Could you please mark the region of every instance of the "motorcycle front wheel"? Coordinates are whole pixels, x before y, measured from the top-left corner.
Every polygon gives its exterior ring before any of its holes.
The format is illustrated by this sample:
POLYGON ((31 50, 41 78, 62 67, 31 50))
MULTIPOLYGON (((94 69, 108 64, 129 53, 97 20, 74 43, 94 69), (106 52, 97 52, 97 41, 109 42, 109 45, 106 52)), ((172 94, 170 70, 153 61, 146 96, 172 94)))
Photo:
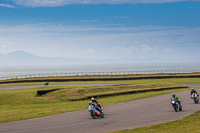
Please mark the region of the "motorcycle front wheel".
POLYGON ((195 99, 194 97, 194 103, 196 104, 198 102, 196 97, 195 99))
POLYGON ((96 119, 96 116, 93 111, 90 111, 90 115, 91 115, 93 119, 96 119))
POLYGON ((176 111, 177 113, 178 109, 177 105, 173 105, 175 111, 176 111))

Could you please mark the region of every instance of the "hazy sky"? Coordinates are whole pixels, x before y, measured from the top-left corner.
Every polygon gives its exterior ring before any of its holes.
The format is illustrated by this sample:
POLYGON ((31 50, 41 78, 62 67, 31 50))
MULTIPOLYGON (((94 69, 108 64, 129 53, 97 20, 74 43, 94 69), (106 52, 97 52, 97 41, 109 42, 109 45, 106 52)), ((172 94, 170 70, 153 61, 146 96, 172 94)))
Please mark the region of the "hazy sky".
POLYGON ((80 58, 106 59, 111 58, 145 58, 156 57, 165 59, 176 58, 184 61, 185 58, 200 58, 200 0, 0 0, 0 54, 6 54, 10 52, 21 50, 40 56, 53 57, 80 58))

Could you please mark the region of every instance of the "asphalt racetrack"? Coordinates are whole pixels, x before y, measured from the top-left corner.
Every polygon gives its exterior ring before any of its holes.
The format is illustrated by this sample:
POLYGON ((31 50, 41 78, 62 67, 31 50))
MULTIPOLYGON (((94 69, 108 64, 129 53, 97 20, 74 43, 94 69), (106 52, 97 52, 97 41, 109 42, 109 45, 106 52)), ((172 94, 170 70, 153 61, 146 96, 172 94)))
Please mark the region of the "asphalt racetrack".
POLYGON ((52 85, 35 85, 21 86, 14 86, 0 87, 0 90, 11 89, 18 89, 33 88, 46 87, 61 86, 114 86, 127 85, 131 85, 129 84, 54 84, 52 85))
POLYGON ((83 110, 66 113, 44 117, 31 119, 27 120, 18 121, 14 122, 0 123, 0 132, 3 133, 89 133, 93 132, 102 133, 121 130, 128 129, 132 129, 138 127, 148 126, 150 125, 157 124, 182 118, 199 110, 200 110, 200 104, 194 104, 194 101, 190 97, 190 91, 185 91, 181 92, 178 92, 177 95, 181 100, 182 108, 183 106, 183 111, 179 112, 175 112, 170 103, 171 94, 164 95, 155 97, 138 100, 116 104, 104 106, 104 111, 105 117, 101 119, 93 119, 90 115, 87 109, 83 110))

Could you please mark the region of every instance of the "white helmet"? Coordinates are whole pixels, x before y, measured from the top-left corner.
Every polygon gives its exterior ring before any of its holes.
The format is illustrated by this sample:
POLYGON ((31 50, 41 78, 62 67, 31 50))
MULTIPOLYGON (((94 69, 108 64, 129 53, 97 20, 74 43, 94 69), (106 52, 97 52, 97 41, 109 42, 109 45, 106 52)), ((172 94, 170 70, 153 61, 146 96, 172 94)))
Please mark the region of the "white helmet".
POLYGON ((92 103, 92 101, 91 101, 87 104, 91 105, 92 103))

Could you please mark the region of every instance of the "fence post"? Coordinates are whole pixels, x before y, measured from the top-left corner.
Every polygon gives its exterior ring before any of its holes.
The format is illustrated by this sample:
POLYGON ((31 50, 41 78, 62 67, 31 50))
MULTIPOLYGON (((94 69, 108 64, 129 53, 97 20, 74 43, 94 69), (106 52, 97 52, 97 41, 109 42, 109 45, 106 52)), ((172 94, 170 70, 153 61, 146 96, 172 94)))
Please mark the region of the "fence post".
POLYGON ((69 73, 60 73, 44 74, 33 74, 33 75, 31 74, 15 76, 15 75, 8 77, 0 77, 0 80, 11 79, 15 79, 13 78, 19 79, 17 78, 21 79, 28 78, 43 77, 41 76, 45 77, 49 77, 53 76, 51 77, 58 76, 73 76, 78 75, 76 76, 91 75, 126 75, 133 74, 131 75, 136 74, 155 74, 162 73, 160 74, 180 73, 184 73, 182 74, 189 73, 200 73, 200 70, 158 70, 152 71, 154 70, 149 70, 147 71, 114 71, 108 72, 110 71, 104 72, 85 72, 69 73))

